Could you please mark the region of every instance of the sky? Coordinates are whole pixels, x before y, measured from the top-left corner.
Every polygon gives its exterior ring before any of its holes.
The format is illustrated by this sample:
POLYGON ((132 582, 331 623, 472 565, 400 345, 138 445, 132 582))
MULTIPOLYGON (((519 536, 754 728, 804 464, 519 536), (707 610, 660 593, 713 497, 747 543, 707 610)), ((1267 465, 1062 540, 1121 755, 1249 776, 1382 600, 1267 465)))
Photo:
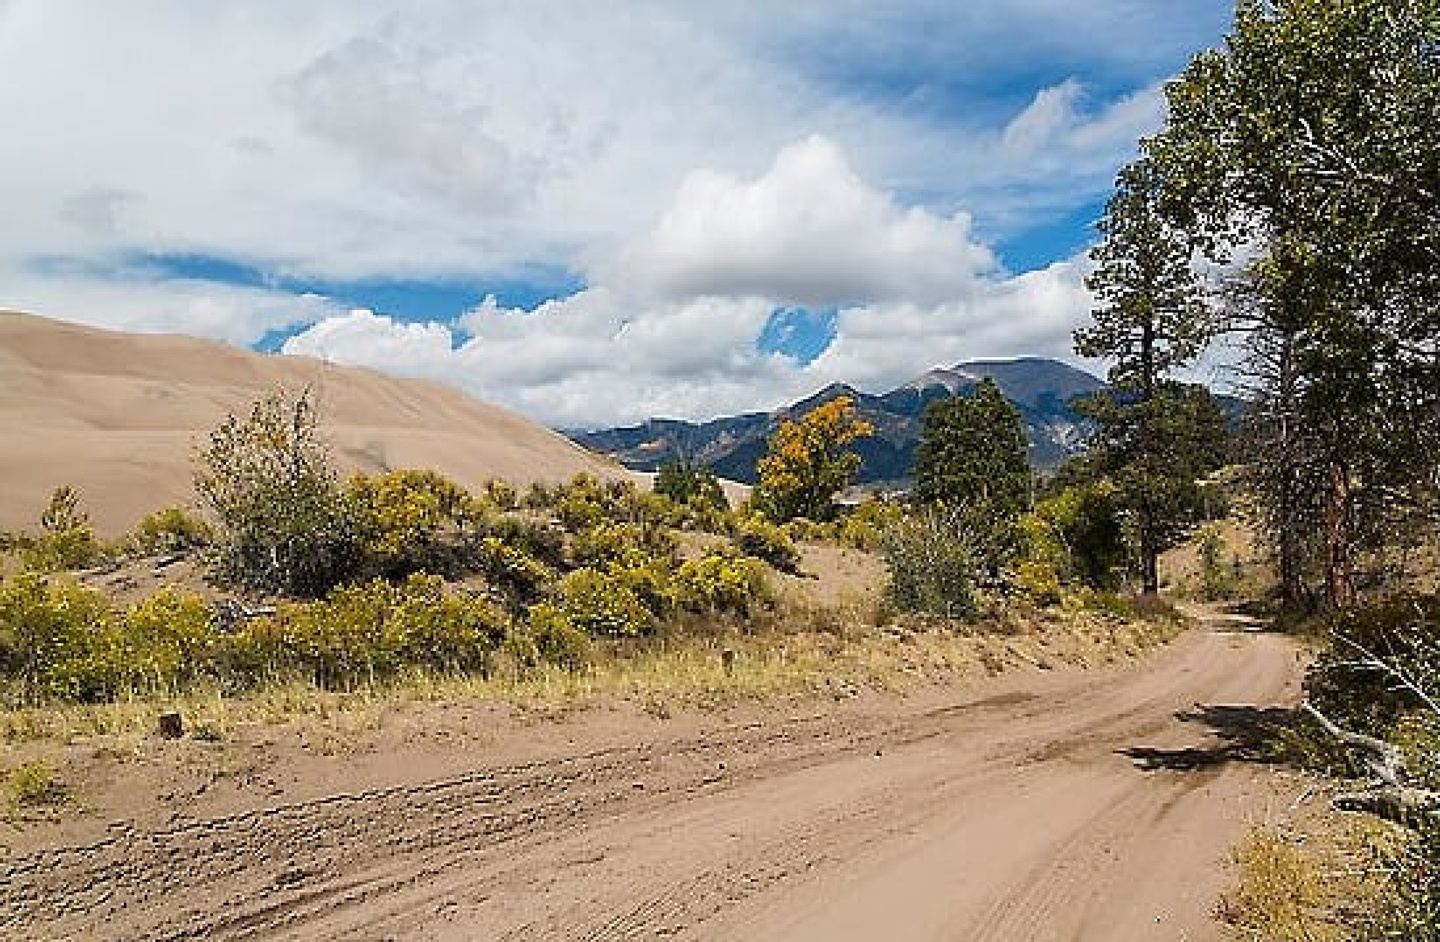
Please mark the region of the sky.
POLYGON ((1036 355, 1072 360, 1069 333, 1087 318, 1086 253, 1115 172, 1163 119, 1163 83, 1226 31, 1229 0, 729 0, 408 0, 262 0, 204 4, 181 0, 0 0, 0 123, 0 306, 123 330, 187 333, 276 353, 309 355, 449 383, 558 427, 603 427, 658 416, 698 419, 775 406, 837 381, 879 391, 963 359, 1036 355))

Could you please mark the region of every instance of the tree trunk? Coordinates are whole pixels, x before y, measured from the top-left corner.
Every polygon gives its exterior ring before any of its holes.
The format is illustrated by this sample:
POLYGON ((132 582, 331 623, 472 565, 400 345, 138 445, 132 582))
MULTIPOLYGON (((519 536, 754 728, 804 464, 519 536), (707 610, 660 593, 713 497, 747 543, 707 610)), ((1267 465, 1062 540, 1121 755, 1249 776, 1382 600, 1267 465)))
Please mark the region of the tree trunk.
POLYGON ((1332 608, 1343 609, 1353 607, 1357 599, 1352 570, 1352 494, 1350 476, 1342 462, 1332 461, 1328 470, 1329 486, 1327 496, 1325 517, 1327 560, 1326 584, 1328 600, 1332 608))
POLYGON ((1142 513, 1139 526, 1140 556, 1142 584, 1142 593, 1148 595, 1157 595, 1159 589, 1158 566, 1159 553, 1155 533, 1155 524, 1149 512, 1142 513))

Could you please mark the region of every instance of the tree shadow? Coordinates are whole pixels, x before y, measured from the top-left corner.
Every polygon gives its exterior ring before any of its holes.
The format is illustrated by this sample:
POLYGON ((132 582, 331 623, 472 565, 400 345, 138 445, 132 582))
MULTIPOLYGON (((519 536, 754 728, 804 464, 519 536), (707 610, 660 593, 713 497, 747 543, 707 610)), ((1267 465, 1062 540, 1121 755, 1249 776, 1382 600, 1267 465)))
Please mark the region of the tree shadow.
POLYGON ((1137 746, 1119 750, 1140 768, 1147 770, 1197 771, 1236 761, 1271 765, 1289 762, 1304 716, 1291 708, 1196 704, 1192 709, 1174 713, 1181 722, 1202 724, 1219 740, 1215 745, 1172 749, 1137 746))

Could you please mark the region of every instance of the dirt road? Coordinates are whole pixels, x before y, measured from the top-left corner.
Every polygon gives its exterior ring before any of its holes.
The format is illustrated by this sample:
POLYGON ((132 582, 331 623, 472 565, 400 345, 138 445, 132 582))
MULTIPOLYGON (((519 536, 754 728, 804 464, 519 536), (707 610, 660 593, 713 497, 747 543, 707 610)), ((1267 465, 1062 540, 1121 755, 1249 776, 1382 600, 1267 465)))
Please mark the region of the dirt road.
POLYGON ((1229 846, 1277 797, 1265 770, 1228 758, 1222 735, 1266 706, 1294 702, 1301 667, 1295 647, 1281 637, 1223 630, 1219 625, 1190 633, 1161 652, 1123 668, 997 678, 961 695, 891 699, 862 711, 835 711, 657 736, 639 729, 631 742, 593 752, 483 769, 443 780, 335 796, 210 820, 181 820, 159 831, 116 824, 101 841, 12 857, 0 864, 0 936, 8 938, 242 939, 590 939, 884 940, 1207 939, 1219 936, 1209 914, 1226 879, 1223 862, 1229 846))

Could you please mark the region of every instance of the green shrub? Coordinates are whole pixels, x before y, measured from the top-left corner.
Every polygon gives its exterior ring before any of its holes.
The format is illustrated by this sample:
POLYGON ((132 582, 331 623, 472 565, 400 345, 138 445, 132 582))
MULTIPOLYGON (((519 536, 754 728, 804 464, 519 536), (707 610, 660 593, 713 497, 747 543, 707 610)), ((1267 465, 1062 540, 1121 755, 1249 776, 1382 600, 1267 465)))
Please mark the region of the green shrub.
POLYGON ((1114 485, 1106 480, 1069 485, 1037 502, 1032 510, 1020 518, 1021 564, 1029 563, 1038 583, 1049 583, 1049 575, 1040 573, 1040 567, 1052 570, 1056 581, 1063 585, 1079 585, 1101 590, 1116 589, 1125 563, 1126 547, 1114 485))
POLYGON ((495 537, 487 537, 482 541, 477 554, 477 563, 480 570, 491 583, 518 599, 527 600, 539 597, 556 578, 555 571, 520 548, 510 545, 495 537))
POLYGON ((274 668, 303 671, 321 687, 342 689, 393 677, 404 668, 423 667, 446 672, 486 671, 509 633, 508 617, 484 600, 464 595, 447 593, 441 578, 417 573, 398 586, 379 580, 367 584, 337 588, 324 601, 284 605, 274 618, 252 626, 251 645, 258 663, 268 662, 274 668))
POLYGON ((521 551, 546 565, 557 568, 563 566, 565 561, 565 535, 562 530, 550 524, 514 514, 505 514, 488 521, 485 526, 485 537, 492 538, 521 551))
POLYGON ((969 531, 965 520, 942 507, 927 507, 905 516, 886 531, 884 549, 889 571, 887 599, 900 612, 951 618, 969 617, 976 611, 974 587, 984 562, 975 537, 969 531))
POLYGON ((592 569, 583 568, 570 573, 561 583, 560 590, 561 608, 573 625, 592 636, 639 636, 647 633, 654 628, 654 619, 635 593, 621 578, 592 569))
POLYGON ((571 556, 576 567, 605 568, 613 564, 637 565, 652 557, 669 557, 675 552, 676 543, 670 532, 657 525, 642 526, 637 524, 603 522, 578 532, 571 541, 571 556))
POLYGON ((1306 692, 1321 711, 1344 727, 1389 739, 1402 720, 1422 706, 1415 694, 1395 683, 1395 678, 1369 662, 1372 656, 1381 658, 1403 671, 1418 685, 1430 691, 1440 690, 1440 595, 1401 595, 1335 616, 1331 628, 1332 642, 1311 665, 1306 680, 1306 692))
POLYGON ((578 670, 587 663, 589 655, 589 639, 585 632, 575 626, 562 609, 549 603, 541 603, 530 608, 528 620, 528 634, 542 660, 570 670, 578 670))
POLYGON ((680 605, 692 611, 713 614, 727 613, 747 615, 772 603, 773 595, 765 567, 754 559, 725 553, 711 553, 699 559, 690 560, 681 565, 676 575, 677 592, 680 605))
POLYGON ((784 529, 757 515, 740 522, 734 540, 735 547, 745 555, 761 559, 780 571, 790 573, 798 571, 800 557, 797 548, 784 529))
POLYGON ((114 678, 116 633, 112 615, 102 593, 65 580, 49 580, 34 572, 23 572, 0 582, 0 669, 11 687, 12 698, 29 704, 50 699, 80 701, 106 699, 120 689, 122 678, 114 678))
POLYGON ((673 558, 667 557, 636 557, 622 564, 613 564, 605 570, 612 579, 632 592, 655 618, 663 619, 673 614, 678 605, 673 558))
POLYGON ((60 805, 69 800, 69 791, 52 766, 41 760, 31 760, 8 771, 5 776, 5 791, 12 810, 60 805))
POLYGON ((182 552, 203 548, 211 544, 214 532, 207 522, 179 506, 171 506, 156 511, 144 517, 129 534, 128 543, 132 551, 144 555, 152 555, 182 552))
POLYGON ((1204 528, 1200 535, 1198 551, 1201 578, 1200 591, 1202 599, 1209 601, 1218 601, 1233 598, 1238 591, 1239 583, 1237 562, 1233 556, 1227 561, 1226 556, 1227 546, 1218 528, 1212 525, 1204 528))
POLYGON ((329 449, 319 437, 314 406, 308 391, 291 400, 279 391, 256 401, 245 419, 232 414, 210 434, 207 444, 199 450, 195 487, 218 523, 214 555, 221 577, 242 587, 312 598, 358 575, 361 561, 355 523, 338 485, 329 449))
POLYGON ((877 497, 868 497, 846 514, 840 524, 840 539, 844 544, 856 549, 868 552, 880 551, 884 544, 884 535, 889 528, 897 523, 903 515, 903 508, 896 504, 877 497))
POLYGON ((86 568, 99 564, 105 557, 105 552, 90 526, 87 515, 80 509, 78 493, 67 486, 55 490, 40 519, 40 535, 23 541, 20 548, 22 565, 38 572, 56 572, 86 568))
POLYGON ((358 548, 367 570, 394 578, 417 572, 448 573, 456 571, 461 561, 461 548, 469 532, 477 526, 481 512, 477 503, 462 486, 433 471, 401 470, 377 476, 353 475, 345 486, 345 498, 357 532, 358 548))
POLYGON ((485 496, 495 508, 501 511, 508 512, 518 509, 520 505, 520 497, 514 486, 501 479, 492 479, 486 483, 484 491, 485 496))
POLYGON ((653 484, 655 493, 663 495, 678 505, 723 512, 729 510, 729 502, 717 477, 710 468, 682 459, 664 462, 659 469, 653 484))
POLYGON ((817 522, 804 517, 797 517, 786 522, 783 527, 784 532, 793 540, 816 542, 831 542, 839 539, 841 531, 839 521, 825 522, 817 522))
POLYGON ((210 606, 200 596, 184 593, 170 586, 129 608, 121 623, 121 652, 125 665, 125 679, 129 687, 176 692, 203 677, 217 680, 222 672, 228 639, 213 622, 210 606))

